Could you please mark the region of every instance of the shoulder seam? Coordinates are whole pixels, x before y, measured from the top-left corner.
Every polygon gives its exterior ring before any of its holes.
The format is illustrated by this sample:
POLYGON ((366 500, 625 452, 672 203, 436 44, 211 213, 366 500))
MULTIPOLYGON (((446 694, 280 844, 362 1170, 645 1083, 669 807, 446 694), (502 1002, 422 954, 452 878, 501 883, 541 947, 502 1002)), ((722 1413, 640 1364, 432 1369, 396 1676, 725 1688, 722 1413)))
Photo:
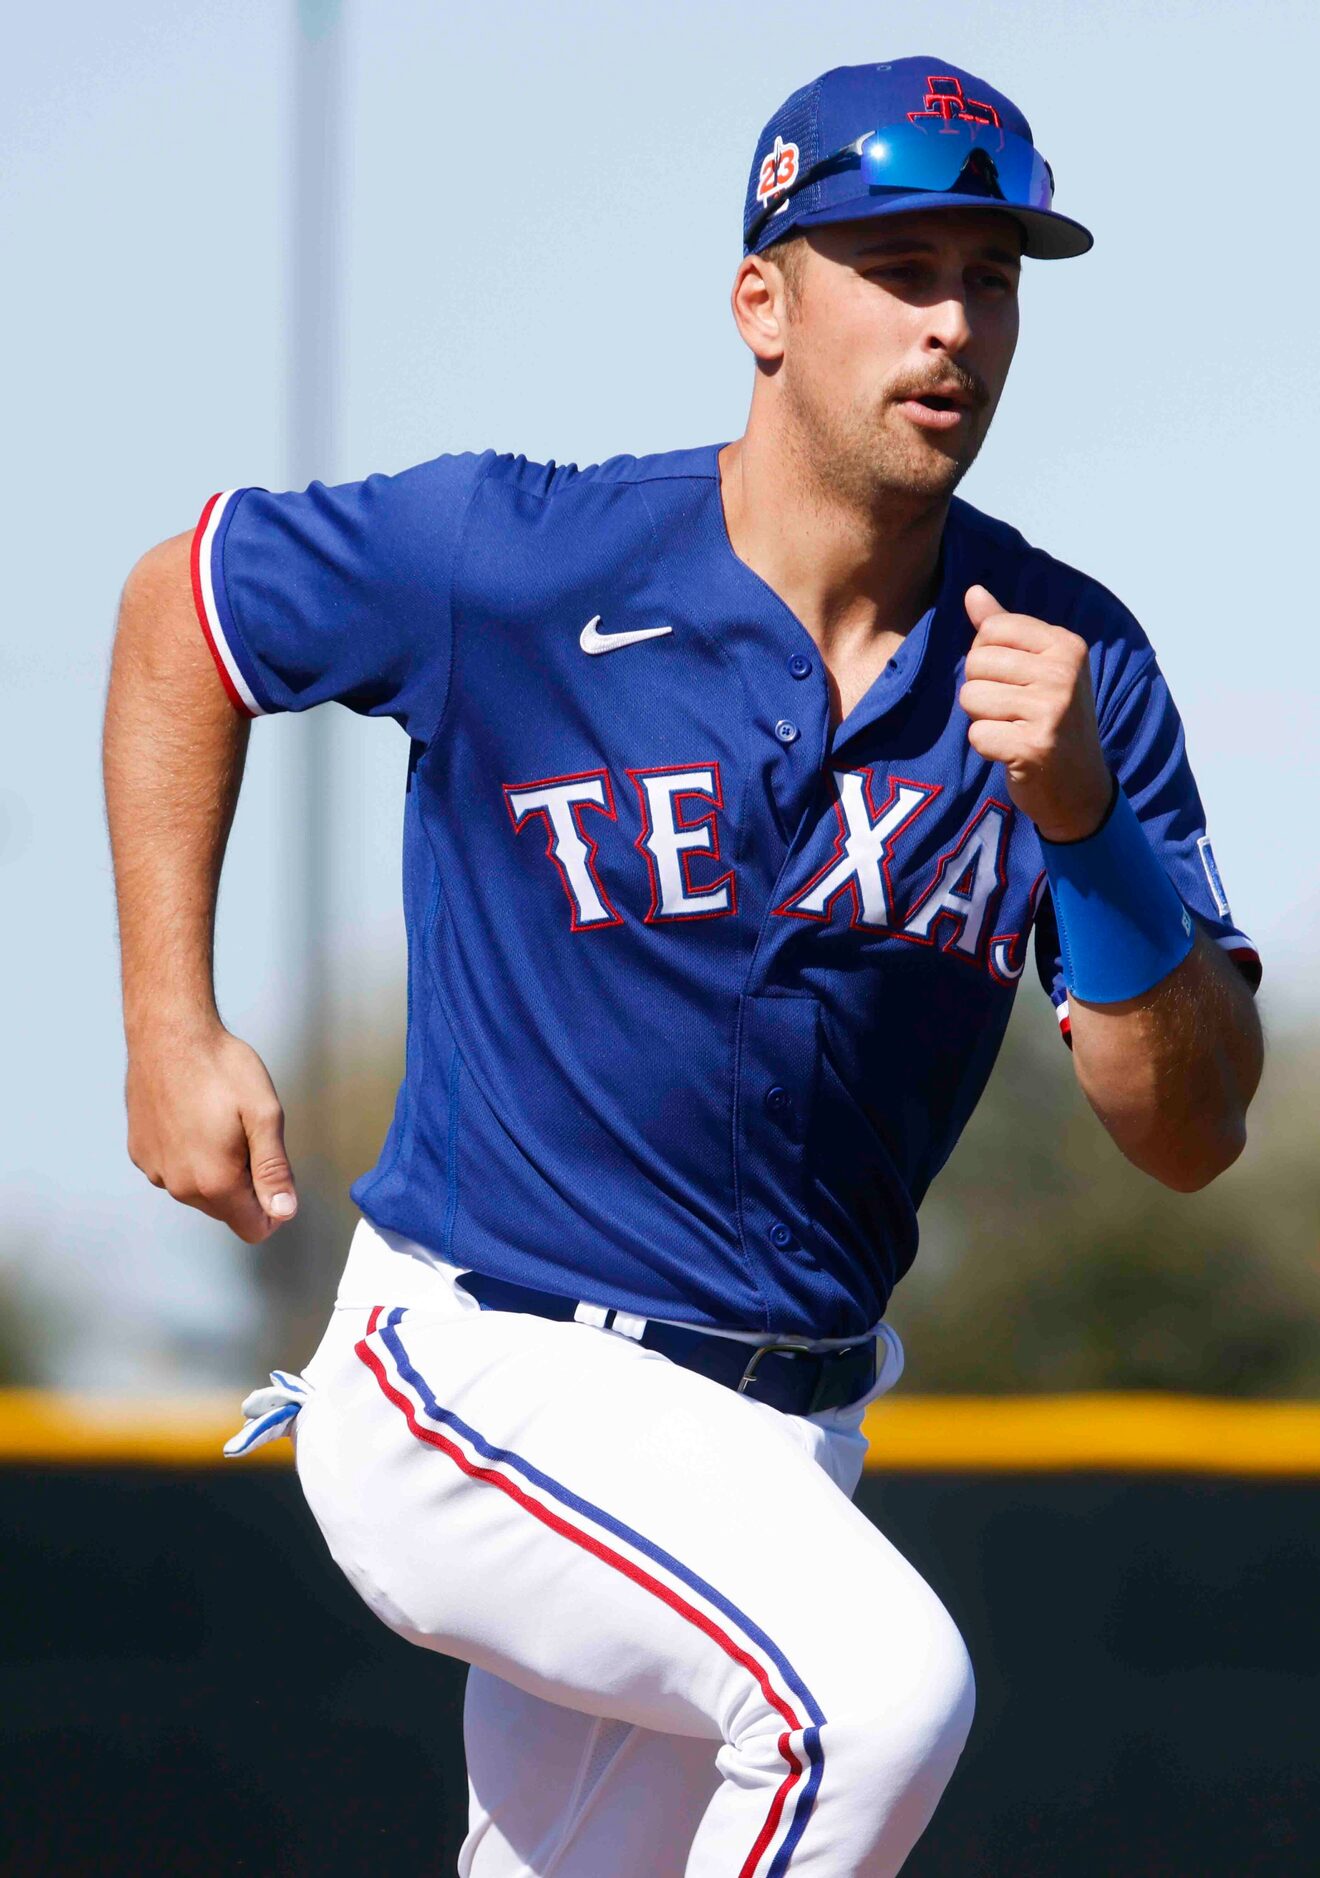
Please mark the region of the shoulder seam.
POLYGON ((456 631, 453 602, 458 573, 465 548, 469 521, 476 496, 487 480, 497 458, 493 454, 475 480, 465 504, 459 527, 450 569, 449 586, 444 600, 448 625, 448 639, 444 694, 434 726, 424 741, 428 746, 437 739, 446 718, 452 693, 456 631))
MULTIPOLYGON (((607 458, 584 467, 569 463, 557 463, 552 459, 535 467, 551 471, 549 486, 542 489, 529 489, 517 484, 518 493, 544 501, 560 493, 561 479, 569 478, 570 482, 587 481, 590 486, 604 489, 614 486, 633 486, 662 481, 696 481, 707 483, 718 480, 718 470, 691 468, 683 469, 664 467, 640 471, 640 466, 649 459, 632 456, 633 472, 605 479, 589 477, 591 471, 600 469, 613 459, 607 458)), ((506 453, 495 452, 487 474, 499 463, 519 460, 506 453)), ((651 462, 658 456, 675 453, 654 452, 651 456, 651 462)))
MULTIPOLYGON (((613 487, 640 487, 646 484, 661 481, 683 481, 694 480, 708 483, 714 480, 711 476, 694 471, 677 472, 659 472, 653 475, 620 477, 610 482, 596 482, 588 486, 601 489, 613 487)), ((560 492, 556 486, 540 490, 519 489, 520 496, 530 496, 541 501, 548 501, 560 492)))
POLYGON ((710 473, 693 470, 666 470, 620 480, 636 483, 677 480, 695 480, 710 482, 718 479, 710 473))

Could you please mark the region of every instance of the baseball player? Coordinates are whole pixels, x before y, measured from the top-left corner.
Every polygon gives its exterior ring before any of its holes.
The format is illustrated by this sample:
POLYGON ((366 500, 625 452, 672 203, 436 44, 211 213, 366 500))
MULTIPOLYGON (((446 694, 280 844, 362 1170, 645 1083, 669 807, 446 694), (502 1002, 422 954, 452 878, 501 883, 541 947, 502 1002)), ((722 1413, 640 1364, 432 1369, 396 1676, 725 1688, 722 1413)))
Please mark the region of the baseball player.
POLYGON ((986 436, 1016 345, 1021 261, 1082 255, 1092 236, 1053 208, 1053 176, 1021 111, 995 87, 941 58, 832 69, 788 98, 755 144, 731 309, 756 368, 747 430, 738 440, 577 468, 486 451, 296 494, 236 489, 208 501, 197 529, 148 553, 126 585, 107 715, 106 771, 123 940, 130 1154, 152 1182, 260 1242, 296 1209, 277 1096, 259 1059, 217 1016, 209 968, 215 892, 252 718, 331 701, 397 721, 410 739, 403 858, 409 961, 406 1075, 379 1163, 352 1188, 361 1216, 326 1336, 306 1369, 253 1396, 237 1449, 294 1426, 300 1480, 331 1551, 370 1607, 406 1638, 469 1663, 467 1878, 766 1878, 896 1874, 930 1816, 969 1731, 974 1683, 959 1632, 929 1588, 851 1503, 863 1457, 862 1412, 902 1367, 885 1306, 917 1249, 916 1210, 977 1102, 1001 1042, 1030 941, 1090 1105, 1128 1159, 1174 1189, 1202 1187, 1237 1156, 1261 1062, 1254 949, 1231 917, 1170 695, 1142 628, 1108 591, 953 495, 986 436))

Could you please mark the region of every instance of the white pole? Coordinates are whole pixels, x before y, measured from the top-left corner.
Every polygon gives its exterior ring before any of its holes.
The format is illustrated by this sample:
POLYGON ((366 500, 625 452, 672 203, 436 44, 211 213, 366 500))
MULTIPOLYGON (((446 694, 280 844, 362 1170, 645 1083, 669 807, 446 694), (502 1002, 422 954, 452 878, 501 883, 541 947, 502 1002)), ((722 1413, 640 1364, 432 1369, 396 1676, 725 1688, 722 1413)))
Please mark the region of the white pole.
MULTIPOLYGON (((290 222, 288 248, 287 448, 291 487, 337 480, 341 354, 341 209, 343 158, 343 37, 341 0, 295 0, 290 222)), ((325 1300, 317 1294, 327 1263, 343 1253, 325 1227, 334 1216, 333 1171, 334 1086, 336 1077, 332 930, 334 863, 335 712, 320 707, 293 722, 295 785, 290 793, 294 825, 298 916, 293 967, 297 974, 298 1113, 291 1124, 299 1145, 294 1166, 302 1172, 299 1221, 293 1232, 276 1240, 268 1273, 293 1318, 320 1313, 325 1300)))
POLYGON ((289 452, 295 483, 331 477, 337 436, 340 323, 340 201, 342 190, 343 38, 341 0, 296 0, 296 40, 290 289, 289 452))

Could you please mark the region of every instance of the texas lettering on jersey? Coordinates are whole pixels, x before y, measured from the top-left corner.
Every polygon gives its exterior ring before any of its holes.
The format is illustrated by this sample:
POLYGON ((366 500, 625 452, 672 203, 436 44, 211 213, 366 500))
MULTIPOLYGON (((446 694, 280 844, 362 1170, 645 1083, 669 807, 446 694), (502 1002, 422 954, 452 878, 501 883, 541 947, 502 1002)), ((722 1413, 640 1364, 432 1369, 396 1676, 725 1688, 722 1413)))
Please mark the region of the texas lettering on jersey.
MULTIPOLYGON (((825 922, 846 905, 852 926, 943 949, 984 968, 1006 984, 1020 978, 1019 933, 990 933, 1008 882, 1005 858, 1015 810, 1004 800, 986 801, 936 864, 933 876, 903 912, 896 908, 892 872, 900 837, 943 794, 943 787, 890 775, 885 800, 876 805, 873 767, 831 773, 838 827, 831 854, 810 878, 772 909, 775 916, 825 922)), ((695 862, 720 862, 719 812, 724 808, 718 764, 628 770, 642 808, 642 831, 633 844, 647 861, 652 894, 642 918, 648 924, 722 917, 737 911, 736 872, 732 868, 699 882, 692 877, 695 862), (708 804, 700 813, 683 807, 688 800, 708 804)), ((615 793, 607 770, 505 786, 505 799, 516 835, 535 817, 545 825, 545 854, 556 870, 569 907, 571 931, 584 932, 623 924, 598 872, 599 839, 586 824, 587 811, 617 824, 615 793)), ((1039 898, 1039 881, 1031 894, 1031 911, 1039 898)))

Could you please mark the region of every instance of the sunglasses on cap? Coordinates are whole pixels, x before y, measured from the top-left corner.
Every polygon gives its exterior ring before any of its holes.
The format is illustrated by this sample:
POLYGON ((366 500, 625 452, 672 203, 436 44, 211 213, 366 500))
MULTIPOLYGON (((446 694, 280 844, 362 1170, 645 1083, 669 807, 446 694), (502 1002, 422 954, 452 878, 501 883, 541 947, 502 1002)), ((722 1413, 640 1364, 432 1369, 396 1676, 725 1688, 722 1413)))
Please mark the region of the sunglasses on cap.
POLYGON ((743 243, 749 251, 772 216, 798 192, 827 176, 856 167, 869 188, 896 191, 956 192, 960 181, 970 197, 1043 210, 1051 209, 1054 183, 1050 165, 1029 141, 999 127, 968 119, 947 119, 934 126, 908 122, 873 129, 801 171, 792 181, 776 189, 748 226, 743 243))

